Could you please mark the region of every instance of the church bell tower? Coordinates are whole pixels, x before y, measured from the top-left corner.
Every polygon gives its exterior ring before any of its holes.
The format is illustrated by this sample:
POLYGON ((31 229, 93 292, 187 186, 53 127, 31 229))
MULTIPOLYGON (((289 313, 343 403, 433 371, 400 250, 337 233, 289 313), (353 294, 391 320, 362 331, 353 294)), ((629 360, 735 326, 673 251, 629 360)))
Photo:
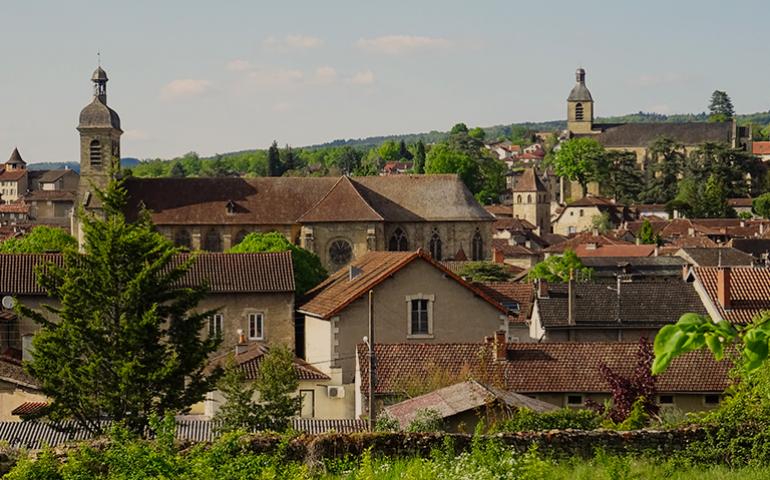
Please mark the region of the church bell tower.
POLYGON ((99 66, 94 72, 91 78, 93 85, 93 99, 81 112, 77 129, 80 134, 80 177, 76 207, 81 206, 88 211, 100 210, 99 200, 95 194, 95 189, 105 189, 112 175, 116 175, 120 168, 120 137, 123 133, 120 127, 120 119, 117 113, 107 106, 107 93, 106 86, 108 79, 106 72, 99 66))
POLYGON ((567 101, 568 106, 567 119, 567 129, 572 133, 581 134, 598 133, 593 131, 594 109, 592 96, 585 84, 586 71, 582 68, 576 69, 576 84, 571 91, 567 101))

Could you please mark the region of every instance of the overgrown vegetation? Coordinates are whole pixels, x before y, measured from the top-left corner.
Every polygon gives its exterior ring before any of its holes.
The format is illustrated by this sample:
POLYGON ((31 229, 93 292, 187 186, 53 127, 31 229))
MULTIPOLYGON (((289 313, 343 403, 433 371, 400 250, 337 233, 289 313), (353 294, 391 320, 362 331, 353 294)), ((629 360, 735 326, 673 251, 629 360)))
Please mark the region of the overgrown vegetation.
POLYGON ((25 235, 0 242, 0 253, 59 253, 77 246, 76 240, 60 228, 40 225, 33 228, 25 235))
POLYGON ((533 281, 538 280, 543 280, 547 282, 560 283, 565 283, 569 281, 571 275, 578 280, 590 279, 593 272, 591 268, 585 267, 574 251, 566 248, 562 255, 553 255, 535 265, 528 275, 529 280, 533 281))

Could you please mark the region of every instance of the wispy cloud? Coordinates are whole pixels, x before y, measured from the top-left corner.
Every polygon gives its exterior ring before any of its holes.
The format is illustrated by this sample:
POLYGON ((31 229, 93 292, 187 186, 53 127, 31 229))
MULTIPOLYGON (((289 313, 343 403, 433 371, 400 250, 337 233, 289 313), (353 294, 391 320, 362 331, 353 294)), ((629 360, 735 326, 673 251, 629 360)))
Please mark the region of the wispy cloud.
POLYGON ((277 68, 272 68, 262 67, 252 71, 247 75, 251 82, 259 86, 276 86, 293 84, 302 81, 305 76, 303 72, 297 69, 277 68))
POLYGON ((425 50, 443 49, 451 46, 451 42, 443 38, 408 35, 390 35, 371 38, 361 38, 356 43, 357 47, 370 52, 392 55, 396 55, 425 50))
POLYGON ((356 73, 349 79, 349 83, 355 85, 372 85, 375 81, 375 77, 374 73, 370 70, 364 70, 356 73))
POLYGON ((333 83, 337 78, 337 72, 333 67, 329 66, 321 66, 316 69, 314 75, 313 79, 315 83, 328 84, 333 83))
POLYGON ((176 79, 162 87, 160 97, 164 100, 176 100, 200 96, 208 91, 211 86, 211 81, 200 79, 176 79))
POLYGON ((270 50, 303 50, 316 48, 321 46, 323 42, 320 38, 306 35, 287 35, 283 37, 279 37, 271 36, 266 38, 263 42, 264 47, 270 50))
POLYGON ((235 59, 229 62, 228 62, 226 66, 227 70, 237 72, 245 71, 249 70, 253 68, 251 63, 247 60, 239 59, 235 59))

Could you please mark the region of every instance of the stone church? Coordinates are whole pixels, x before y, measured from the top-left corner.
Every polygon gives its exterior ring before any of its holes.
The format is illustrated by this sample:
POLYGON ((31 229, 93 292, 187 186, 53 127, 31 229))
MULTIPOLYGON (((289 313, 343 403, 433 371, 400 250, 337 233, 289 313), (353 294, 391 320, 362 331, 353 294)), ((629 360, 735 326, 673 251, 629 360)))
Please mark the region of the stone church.
MULTIPOLYGON (((461 180, 456 175, 400 175, 390 176, 322 178, 313 177, 211 178, 127 178, 125 185, 129 194, 128 216, 135 216, 142 207, 146 208, 158 230, 177 245, 195 250, 223 251, 238 243, 250 232, 279 231, 292 242, 317 254, 326 268, 332 272, 368 251, 413 251, 421 248, 438 260, 490 259, 493 217, 476 200, 461 180)), ((81 177, 77 197, 86 210, 97 212, 101 208, 93 188, 105 188, 112 174, 120 170, 120 138, 122 133, 119 115, 107 105, 107 74, 98 67, 91 79, 94 85, 93 99, 80 113, 81 177)), ((82 234, 74 217, 72 231, 82 242, 82 234)))
POLYGON ((586 84, 586 71, 579 67, 576 72, 576 82, 567 99, 567 137, 589 136, 594 138, 608 150, 627 151, 635 153, 640 164, 644 164, 647 159, 647 149, 659 137, 668 137, 682 145, 687 152, 705 142, 724 143, 734 148, 750 149, 751 133, 749 128, 738 126, 735 121, 717 122, 645 123, 607 124, 595 123, 594 118, 595 111, 593 98, 586 84))

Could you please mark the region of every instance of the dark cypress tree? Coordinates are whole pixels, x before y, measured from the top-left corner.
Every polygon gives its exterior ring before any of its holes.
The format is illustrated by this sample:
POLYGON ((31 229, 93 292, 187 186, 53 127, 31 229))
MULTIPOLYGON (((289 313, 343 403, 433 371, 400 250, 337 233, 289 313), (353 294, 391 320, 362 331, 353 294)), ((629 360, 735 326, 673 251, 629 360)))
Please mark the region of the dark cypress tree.
POLYGON ((425 173, 425 165, 426 153, 425 146, 421 138, 416 145, 416 152, 414 158, 413 171, 418 174, 421 174, 425 173))
POLYGON ((186 173, 183 166, 182 165, 179 161, 175 161, 170 170, 170 176, 173 177, 177 178, 181 178, 186 176, 186 173))
POLYGON ((412 160, 413 156, 411 152, 408 149, 406 145, 404 140, 402 139, 399 144, 399 155, 400 159, 408 160, 412 160))
POLYGON ((724 121, 732 119, 734 115, 734 108, 731 100, 729 96, 725 91, 715 90, 712 94, 708 108, 709 108, 710 115, 709 119, 712 121, 724 121))
POLYGON ((281 170, 281 164, 279 148, 278 149, 277 141, 274 140, 268 150, 268 176, 281 176, 283 172, 281 170))

